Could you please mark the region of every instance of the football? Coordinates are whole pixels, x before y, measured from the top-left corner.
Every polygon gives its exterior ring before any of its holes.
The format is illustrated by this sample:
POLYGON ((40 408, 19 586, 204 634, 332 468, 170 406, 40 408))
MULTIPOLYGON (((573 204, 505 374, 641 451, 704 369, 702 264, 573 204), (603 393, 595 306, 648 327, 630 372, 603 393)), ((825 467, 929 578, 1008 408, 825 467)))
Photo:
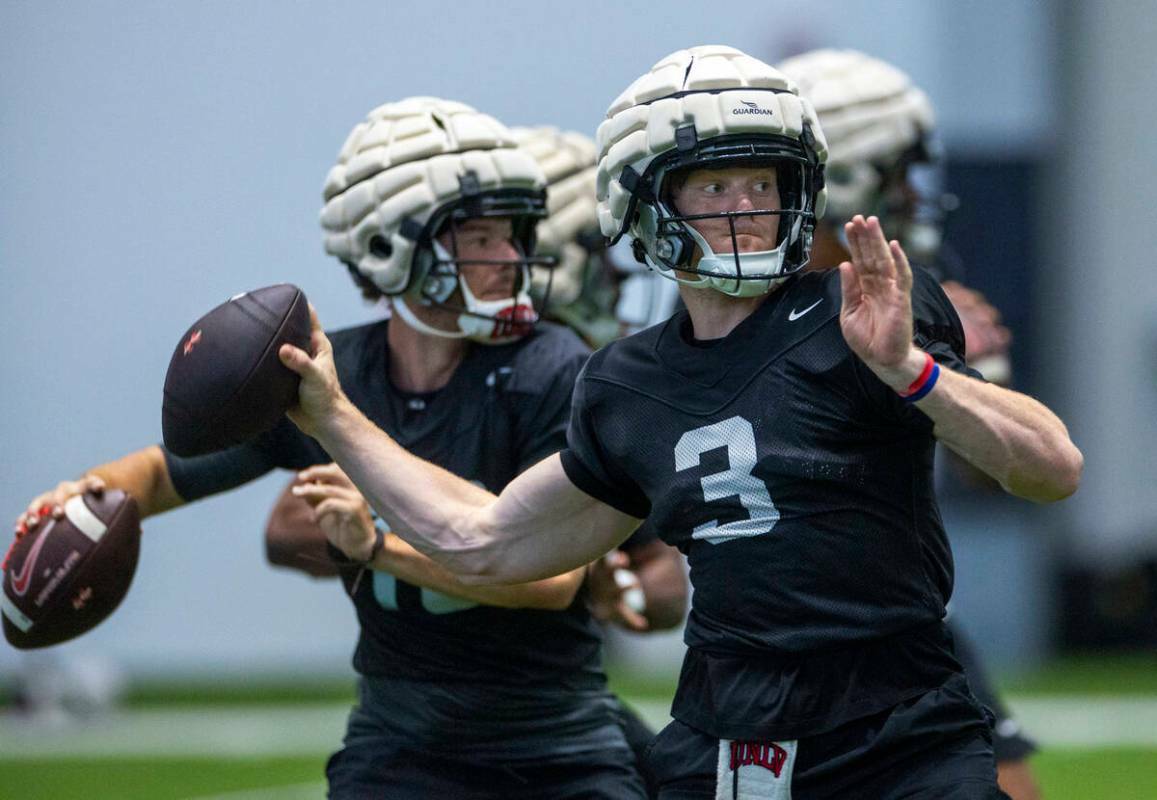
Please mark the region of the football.
POLYGON ((99 494, 91 493, 73 496, 64 505, 64 516, 59 519, 47 518, 13 543, 4 562, 3 593, 0 597, 4 634, 9 643, 20 649, 46 647, 72 639, 95 627, 115 610, 128 591, 138 563, 141 528, 137 503, 123 491, 108 489, 99 494))
POLYGON ((288 342, 308 351, 310 339, 309 304, 302 290, 291 284, 277 284, 238 295, 204 315, 182 336, 172 356, 165 379, 162 413, 163 441, 167 449, 179 456, 193 456, 212 452, 245 442, 273 427, 296 401, 299 377, 280 362, 277 350, 288 342))

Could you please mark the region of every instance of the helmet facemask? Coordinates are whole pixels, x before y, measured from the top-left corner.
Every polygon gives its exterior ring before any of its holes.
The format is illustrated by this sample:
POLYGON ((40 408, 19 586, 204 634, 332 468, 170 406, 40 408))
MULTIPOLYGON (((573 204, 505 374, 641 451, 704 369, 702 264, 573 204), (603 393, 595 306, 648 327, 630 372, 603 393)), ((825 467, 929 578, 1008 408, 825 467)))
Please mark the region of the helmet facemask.
POLYGON ((403 226, 403 235, 413 235, 415 280, 409 292, 394 299, 395 308, 406 323, 423 333, 448 338, 466 338, 483 344, 500 344, 510 342, 528 334, 540 317, 541 304, 536 308, 530 293, 532 268, 547 269, 542 303, 549 295, 554 258, 534 256, 536 223, 545 216, 545 200, 541 191, 512 189, 484 192, 470 191, 468 175, 463 177, 465 197, 438 210, 419 231, 416 226, 403 226), (511 219, 512 242, 519 255, 509 259, 463 257, 458 239, 461 226, 468 221, 483 218, 511 219), (471 289, 462 269, 464 265, 500 269, 513 266, 515 272, 509 296, 493 299, 480 299, 471 289), (410 303, 444 310, 456 315, 456 330, 446 330, 432 326, 417 317, 410 303))
POLYGON ((642 190, 634 192, 638 218, 632 230, 636 233, 636 253, 669 278, 696 288, 711 288, 731 296, 746 297, 763 295, 779 282, 807 266, 815 223, 815 197, 822 185, 822 172, 798 141, 784 136, 720 136, 701 145, 684 146, 654 160, 642 178, 634 183, 642 190), (672 183, 676 176, 704 169, 721 169, 734 167, 773 168, 776 175, 780 207, 693 214, 680 213, 673 200, 672 183), (776 247, 768 250, 741 252, 735 221, 755 217, 776 217, 776 247), (709 219, 726 219, 730 233, 730 247, 717 253, 693 223, 709 219))

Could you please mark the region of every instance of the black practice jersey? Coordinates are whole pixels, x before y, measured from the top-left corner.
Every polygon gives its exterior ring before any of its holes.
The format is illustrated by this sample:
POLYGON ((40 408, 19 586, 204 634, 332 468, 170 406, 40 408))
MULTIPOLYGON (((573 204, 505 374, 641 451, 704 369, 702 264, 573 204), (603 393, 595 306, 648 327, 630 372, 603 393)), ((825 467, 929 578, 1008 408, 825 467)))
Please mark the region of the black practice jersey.
MULTIPOLYGON (((878 380, 846 344, 839 325, 840 285, 838 270, 792 277, 726 338, 696 343, 685 310, 666 323, 610 345, 592 356, 578 382, 563 465, 572 481, 585 492, 639 518, 687 555, 694 592, 685 636, 689 650, 673 712, 681 720, 722 738, 809 736, 938 685, 957 668, 941 624, 952 585, 952 562, 932 489, 933 438, 931 421, 878 380)), ((945 367, 965 373, 962 325, 931 275, 917 269, 913 294, 916 343, 945 367)))
MULTIPOLYGON (((428 395, 406 395, 390 384, 386 322, 339 331, 331 335, 338 373, 345 393, 365 415, 409 451, 496 493, 519 473, 564 446, 574 380, 590 352, 577 336, 565 328, 544 323, 522 341, 503 346, 473 346, 444 389, 428 395)), ((566 689, 601 688, 605 682, 601 669, 600 634, 581 597, 566 612, 503 609, 478 605, 405 583, 384 572, 354 572, 345 575, 347 587, 357 586, 352 596, 362 628, 353 664, 361 674, 424 682, 466 682, 476 686, 566 689)), ((189 459, 166 455, 174 486, 184 499, 191 500, 241 484, 276 467, 297 469, 331 460, 318 444, 285 419, 277 428, 253 442, 215 454, 189 459)))

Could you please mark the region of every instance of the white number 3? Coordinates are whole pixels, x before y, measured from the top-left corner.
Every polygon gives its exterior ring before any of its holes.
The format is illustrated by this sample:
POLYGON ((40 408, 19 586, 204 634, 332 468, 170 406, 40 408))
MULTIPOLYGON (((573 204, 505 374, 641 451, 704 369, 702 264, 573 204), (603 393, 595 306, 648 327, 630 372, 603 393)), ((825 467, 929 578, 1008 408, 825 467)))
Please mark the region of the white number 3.
POLYGON ((674 450, 676 472, 699 466, 702 453, 726 446, 729 465, 728 470, 703 476, 700 481, 706 502, 736 496, 749 515, 748 519, 731 521, 721 525, 716 518, 693 528, 692 537, 717 544, 743 537, 757 536, 771 531, 780 516, 773 503, 765 483, 751 474, 758 460, 753 427, 749 421, 739 415, 722 421, 686 432, 680 439, 674 450))

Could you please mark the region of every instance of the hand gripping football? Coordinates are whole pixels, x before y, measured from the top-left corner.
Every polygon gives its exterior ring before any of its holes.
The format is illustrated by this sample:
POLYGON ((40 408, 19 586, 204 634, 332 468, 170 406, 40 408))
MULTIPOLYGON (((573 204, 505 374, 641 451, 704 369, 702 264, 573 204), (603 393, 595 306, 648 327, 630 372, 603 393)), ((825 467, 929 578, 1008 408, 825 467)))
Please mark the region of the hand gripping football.
POLYGON ((123 491, 108 489, 99 494, 89 493, 73 496, 64 505, 64 516, 59 519, 47 518, 12 544, 5 561, 0 601, 5 639, 15 647, 25 649, 49 646, 77 637, 99 624, 115 610, 129 589, 138 561, 141 529, 137 503, 123 491))
POLYGON ((308 302, 302 290, 291 284, 278 284, 240 294, 207 313, 185 332, 172 355, 165 381, 162 414, 163 441, 167 449, 179 456, 201 455, 245 442, 272 428, 297 400, 299 377, 280 362, 277 351, 286 342, 308 351, 310 342, 310 322, 308 302))

